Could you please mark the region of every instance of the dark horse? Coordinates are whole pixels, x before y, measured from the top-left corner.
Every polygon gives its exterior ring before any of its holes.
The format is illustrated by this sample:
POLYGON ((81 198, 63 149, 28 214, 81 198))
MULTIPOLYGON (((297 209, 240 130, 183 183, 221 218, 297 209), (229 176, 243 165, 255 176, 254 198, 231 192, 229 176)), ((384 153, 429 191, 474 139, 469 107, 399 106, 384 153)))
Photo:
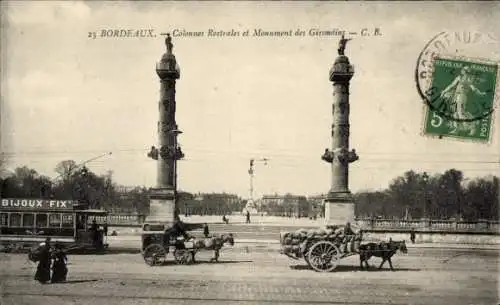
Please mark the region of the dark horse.
POLYGON ((403 253, 407 253, 407 248, 404 240, 402 241, 392 241, 392 239, 388 241, 390 242, 370 243, 360 245, 359 249, 360 259, 360 266, 363 270, 363 261, 367 268, 371 268, 367 261, 373 256, 382 258, 382 261, 379 267, 380 270, 384 263, 388 260, 391 270, 394 270, 392 265, 391 258, 399 249, 403 253))

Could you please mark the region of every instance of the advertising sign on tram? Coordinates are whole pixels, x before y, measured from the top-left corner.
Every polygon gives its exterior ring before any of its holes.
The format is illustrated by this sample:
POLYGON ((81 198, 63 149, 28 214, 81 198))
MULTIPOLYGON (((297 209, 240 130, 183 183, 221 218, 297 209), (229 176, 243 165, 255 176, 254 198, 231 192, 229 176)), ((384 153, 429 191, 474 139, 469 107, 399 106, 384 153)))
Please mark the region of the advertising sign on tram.
POLYGON ((17 199, 2 198, 1 200, 0 209, 33 209, 37 210, 42 209, 72 210, 73 206, 76 202, 71 200, 60 200, 38 199, 23 199, 15 198, 17 199))

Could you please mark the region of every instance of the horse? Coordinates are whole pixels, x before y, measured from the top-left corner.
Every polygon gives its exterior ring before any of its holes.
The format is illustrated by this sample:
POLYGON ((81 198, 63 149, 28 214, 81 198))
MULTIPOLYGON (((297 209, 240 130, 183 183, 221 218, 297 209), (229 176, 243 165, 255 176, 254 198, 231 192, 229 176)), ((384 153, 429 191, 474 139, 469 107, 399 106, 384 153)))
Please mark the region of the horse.
MULTIPOLYGON (((224 244, 229 243, 232 247, 234 244, 234 238, 232 233, 226 234, 228 235, 223 234, 219 236, 213 236, 209 238, 203 239, 202 238, 199 242, 195 242, 195 247, 201 250, 214 250, 214 257, 210 259, 210 262, 218 262, 219 254, 220 256, 220 251, 224 245, 224 244)), ((194 260, 194 252, 193 254, 193 262, 194 260)))
POLYGON ((394 270, 392 265, 391 258, 398 250, 405 254, 407 253, 407 249, 405 241, 393 241, 390 238, 389 242, 371 243, 364 244, 360 245, 359 249, 360 261, 360 266, 363 270, 363 261, 365 264, 367 269, 370 268, 368 261, 372 256, 382 258, 382 261, 379 267, 380 270, 384 263, 388 261, 391 271, 394 270))
POLYGON ((210 259, 210 262, 218 262, 219 254, 219 252, 224 245, 224 244, 228 243, 232 246, 234 246, 234 239, 232 233, 230 233, 227 235, 222 234, 218 237, 213 237, 213 242, 211 247, 207 248, 207 250, 213 250, 214 252, 214 257, 210 259))

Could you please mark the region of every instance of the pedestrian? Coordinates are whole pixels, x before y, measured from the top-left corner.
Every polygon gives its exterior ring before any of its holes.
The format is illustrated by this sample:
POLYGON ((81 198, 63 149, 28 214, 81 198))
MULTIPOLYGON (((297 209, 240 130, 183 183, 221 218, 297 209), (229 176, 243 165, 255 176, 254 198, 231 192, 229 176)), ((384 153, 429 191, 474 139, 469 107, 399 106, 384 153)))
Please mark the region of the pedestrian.
POLYGON ((246 216, 246 223, 250 223, 250 214, 248 210, 247 209, 246 216))
POLYGON ((103 224, 103 236, 105 240, 104 239, 104 243, 107 243, 108 229, 108 225, 106 219, 103 224))
POLYGON ((40 283, 44 284, 50 281, 51 277, 51 241, 50 237, 47 237, 45 243, 40 244, 42 245, 37 250, 37 257, 38 261, 37 270, 35 276, 35 280, 39 281, 40 283))
POLYGON ((410 239, 413 245, 415 243, 416 235, 415 233, 415 229, 412 229, 410 233, 410 239))
POLYGON ((108 232, 108 226, 107 221, 104 221, 103 228, 103 232, 104 236, 106 236, 107 238, 108 232))
POLYGON ((92 238, 94 247, 98 248, 98 226, 95 219, 93 219, 92 222, 90 229, 90 230, 92 233, 92 238))
POLYGON ((204 234, 204 235, 207 239, 209 236, 209 229, 207 223, 205 223, 203 228, 204 234))
POLYGON ((54 251, 52 255, 53 260, 52 271, 52 277, 51 282, 53 283, 62 282, 66 281, 68 271, 67 266, 67 257, 65 253, 61 244, 57 243, 56 242, 54 249, 54 251))

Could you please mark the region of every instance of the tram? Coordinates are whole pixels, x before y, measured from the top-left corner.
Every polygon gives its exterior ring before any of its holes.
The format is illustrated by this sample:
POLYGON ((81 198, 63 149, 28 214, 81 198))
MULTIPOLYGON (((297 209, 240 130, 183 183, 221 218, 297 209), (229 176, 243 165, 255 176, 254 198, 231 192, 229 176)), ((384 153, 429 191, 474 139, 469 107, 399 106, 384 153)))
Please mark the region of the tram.
POLYGON ((64 244, 65 248, 91 250, 103 250, 108 247, 103 238, 103 231, 99 227, 109 214, 103 210, 87 209, 88 205, 79 203, 78 201, 66 200, 28 199, 17 199, 2 198, 0 206, 0 249, 7 252, 18 252, 30 248, 43 242, 49 236, 53 242, 64 244), (97 227, 91 228, 94 220, 97 227))

